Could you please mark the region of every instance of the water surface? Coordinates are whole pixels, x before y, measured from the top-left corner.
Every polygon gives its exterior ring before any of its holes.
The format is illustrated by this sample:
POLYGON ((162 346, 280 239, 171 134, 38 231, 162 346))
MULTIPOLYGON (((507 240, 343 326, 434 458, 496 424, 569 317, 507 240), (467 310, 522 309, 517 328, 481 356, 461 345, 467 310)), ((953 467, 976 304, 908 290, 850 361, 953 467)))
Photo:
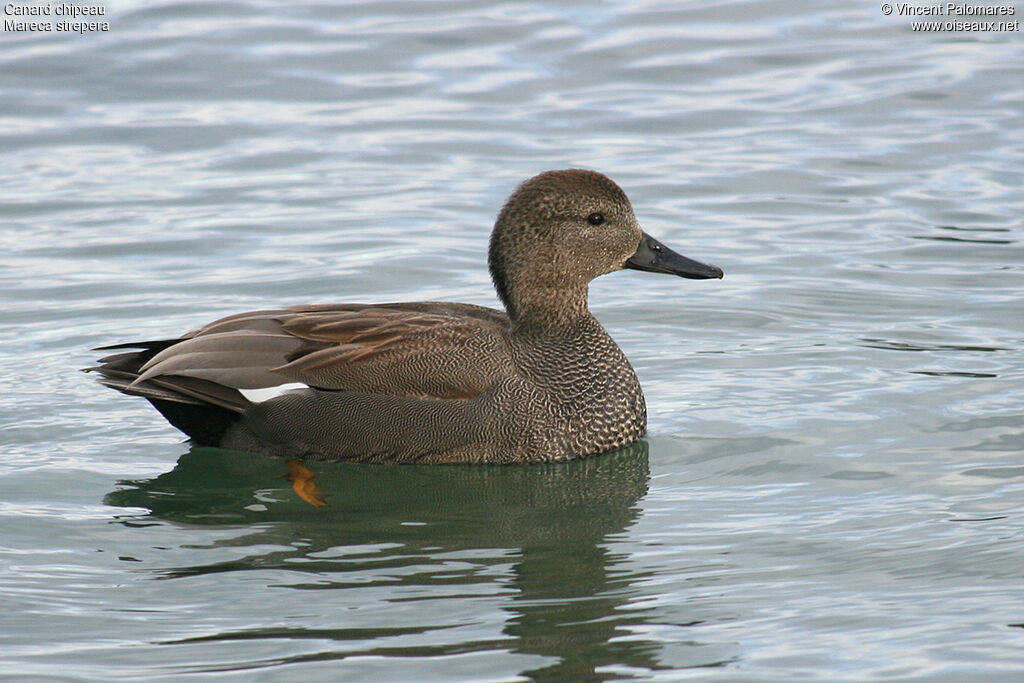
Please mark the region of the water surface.
POLYGON ((1017 680, 1024 669, 1024 314, 1024 65, 1021 32, 919 32, 872 4, 752 2, 389 3, 119 2, 104 5, 111 30, 80 35, 4 33, 0 53, 0 293, 3 300, 0 491, 0 671, 18 676, 112 680, 219 676, 224 680, 469 681, 681 680, 1017 680), (327 505, 315 508, 295 493, 280 460, 189 446, 142 401, 116 395, 79 373, 102 344, 179 334, 223 314, 292 303, 437 299, 496 305, 484 264, 489 227, 515 184, 541 170, 570 166, 600 169, 625 187, 646 230, 686 254, 724 267, 723 281, 693 282, 633 272, 611 274, 591 286, 592 309, 632 359, 648 395, 650 437, 627 451, 583 462, 533 467, 383 467, 317 463, 313 469, 327 505))

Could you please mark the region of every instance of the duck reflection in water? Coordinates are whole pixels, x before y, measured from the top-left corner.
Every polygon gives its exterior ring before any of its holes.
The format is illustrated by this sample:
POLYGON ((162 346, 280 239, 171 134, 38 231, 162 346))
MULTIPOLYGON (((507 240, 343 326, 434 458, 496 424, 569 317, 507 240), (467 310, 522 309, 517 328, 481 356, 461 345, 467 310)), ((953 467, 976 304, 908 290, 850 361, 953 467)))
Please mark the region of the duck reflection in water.
MULTIPOLYGON (((214 525, 221 529, 237 525, 239 534, 228 555, 220 544, 191 552, 210 554, 210 562, 156 569, 155 576, 172 579, 223 572, 274 569, 274 587, 281 587, 282 571, 290 577, 285 587, 312 590, 324 609, 362 600, 386 586, 390 596, 420 594, 434 604, 447 598, 459 601, 459 613, 476 593, 490 600, 514 590, 501 606, 509 615, 503 630, 506 641, 489 636, 469 642, 415 648, 415 657, 492 650, 544 656, 548 663, 521 673, 535 680, 601 680, 600 668, 612 665, 656 670, 659 644, 620 637, 649 617, 643 609, 627 608, 633 595, 629 585, 637 578, 615 566, 625 559, 608 548, 609 538, 624 533, 635 521, 649 482, 647 442, 641 440, 624 449, 593 459, 522 467, 457 465, 438 467, 313 463, 318 490, 303 488, 313 500, 330 504, 314 509, 282 479, 283 461, 243 453, 198 447, 181 457, 175 469, 153 479, 125 482, 105 499, 109 505, 148 509, 148 514, 121 518, 130 528, 160 522, 177 526, 214 525), (253 554, 238 560, 238 544, 252 546, 253 554), (498 584, 479 593, 468 586, 498 584), (466 559, 451 561, 461 551, 466 559)), ((381 653, 381 641, 394 637, 394 622, 353 634, 343 621, 325 632, 320 621, 314 635, 302 627, 281 628, 275 614, 267 614, 268 627, 253 625, 200 636, 205 641, 316 637, 336 641, 338 650, 317 653, 319 660, 381 653)), ((448 612, 424 614, 419 624, 402 624, 402 633, 419 633, 457 626, 448 612)), ((296 461, 285 476, 308 488, 310 470, 296 461)), ((392 639, 385 648, 394 653, 392 639)))

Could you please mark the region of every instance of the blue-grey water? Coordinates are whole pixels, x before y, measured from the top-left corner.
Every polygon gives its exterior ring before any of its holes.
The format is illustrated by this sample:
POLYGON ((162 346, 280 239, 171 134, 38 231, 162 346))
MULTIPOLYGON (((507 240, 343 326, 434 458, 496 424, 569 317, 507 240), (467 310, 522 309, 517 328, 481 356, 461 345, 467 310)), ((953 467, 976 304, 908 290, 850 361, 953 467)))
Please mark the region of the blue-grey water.
POLYGON ((142 680, 214 677, 225 681, 1022 680, 1024 675, 1024 38, 1021 31, 913 31, 912 19, 869 2, 702 2, 655 0, 539 3, 427 0, 415 3, 109 0, 101 6, 109 29, 80 33, 5 30, 0 40, 0 443, 0 676, 54 680, 142 680), (312 466, 328 506, 315 508, 294 492, 285 462, 189 445, 144 402, 108 391, 80 372, 99 345, 179 334, 224 314, 294 303, 439 299, 496 305, 484 263, 488 233, 498 208, 519 181, 541 170, 570 166, 600 169, 625 187, 646 230, 686 254, 722 266, 723 281, 693 282, 630 271, 602 278, 591 287, 591 308, 629 355, 646 390, 649 438, 626 452, 575 463, 525 467, 392 467, 321 463, 312 466))

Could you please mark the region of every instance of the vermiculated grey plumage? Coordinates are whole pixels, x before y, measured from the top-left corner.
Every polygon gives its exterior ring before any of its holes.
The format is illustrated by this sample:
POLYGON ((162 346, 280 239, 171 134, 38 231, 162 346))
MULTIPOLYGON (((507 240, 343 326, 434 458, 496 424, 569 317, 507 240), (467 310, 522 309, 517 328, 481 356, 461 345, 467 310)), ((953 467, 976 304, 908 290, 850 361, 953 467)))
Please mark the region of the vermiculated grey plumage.
POLYGON ((506 312, 465 304, 434 302, 302 306, 245 313, 223 318, 178 339, 110 347, 143 349, 106 357, 95 369, 104 385, 147 398, 170 422, 200 443, 285 456, 387 462, 529 462, 564 460, 613 450, 640 438, 646 429, 646 408, 641 388, 629 361, 587 308, 588 284, 594 277, 626 267, 696 278, 721 277, 721 270, 680 257, 641 231, 625 193, 599 172, 576 170, 546 172, 523 183, 502 208, 492 234, 488 265, 506 312), (246 399, 242 391, 298 382, 307 386, 256 404, 246 399))

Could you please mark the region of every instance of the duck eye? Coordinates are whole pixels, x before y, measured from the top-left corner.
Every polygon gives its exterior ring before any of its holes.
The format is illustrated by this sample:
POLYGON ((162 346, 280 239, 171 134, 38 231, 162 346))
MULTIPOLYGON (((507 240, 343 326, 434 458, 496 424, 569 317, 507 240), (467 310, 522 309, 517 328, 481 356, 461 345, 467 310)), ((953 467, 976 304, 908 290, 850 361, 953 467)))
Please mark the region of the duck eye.
POLYGON ((595 212, 589 215, 587 219, 590 224, 595 226, 599 225, 603 223, 605 219, 603 214, 595 212))

